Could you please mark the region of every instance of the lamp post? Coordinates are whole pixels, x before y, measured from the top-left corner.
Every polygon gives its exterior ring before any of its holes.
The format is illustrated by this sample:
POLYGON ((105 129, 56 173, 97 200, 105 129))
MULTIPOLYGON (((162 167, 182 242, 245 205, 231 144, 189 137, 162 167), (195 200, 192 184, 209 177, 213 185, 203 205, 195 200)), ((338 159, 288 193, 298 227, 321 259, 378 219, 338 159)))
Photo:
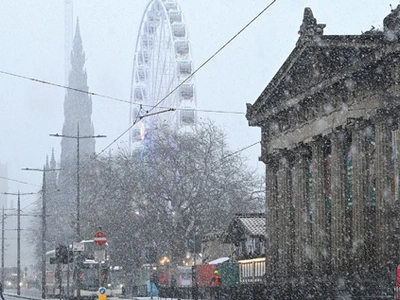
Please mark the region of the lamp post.
POLYGON ((5 237, 4 226, 4 222, 5 216, 4 211, 4 207, 3 205, 2 212, 2 239, 1 250, 2 248, 1 265, 2 270, 1 273, 1 282, 4 283, 4 251, 5 247, 4 242, 5 237))
POLYGON ((21 211, 20 206, 20 196, 23 195, 31 195, 36 193, 20 193, 19 191, 16 193, 4 193, 2 194, 9 195, 17 195, 18 197, 17 219, 17 295, 20 295, 21 291, 21 285, 20 287, 21 277, 21 257, 20 253, 21 249, 20 244, 20 233, 21 229, 20 222, 21 211))
POLYGON ((45 176, 47 171, 57 171, 61 169, 46 169, 44 166, 43 169, 35 168, 24 168, 21 170, 30 171, 38 171, 43 172, 42 199, 42 215, 41 213, 42 221, 42 232, 41 251, 42 249, 41 258, 41 273, 42 288, 41 290, 42 294, 42 298, 45 299, 46 297, 46 233, 47 229, 46 220, 46 176, 45 176))
MULTIPOLYGON (((94 135, 81 136, 79 130, 79 122, 77 125, 77 136, 58 134, 59 133, 54 134, 50 134, 50 136, 66 138, 71 138, 76 139, 77 143, 77 173, 76 171, 77 179, 77 184, 76 205, 76 232, 77 240, 81 242, 80 216, 80 150, 80 139, 96 138, 100 138, 107 137, 104 135, 100 135, 92 136, 94 135)), ((77 295, 77 299, 79 300, 81 298, 80 287, 80 279, 77 271, 76 283, 77 295)))
POLYGON ((56 137, 71 138, 76 139, 77 143, 77 184, 76 205, 76 233, 78 241, 82 240, 81 239, 80 220, 80 177, 79 179, 80 173, 80 153, 79 151, 80 139, 97 138, 103 138, 107 136, 103 135, 95 135, 97 136, 90 135, 84 136, 80 136, 79 127, 79 122, 77 125, 77 136, 58 134, 59 133, 54 134, 50 134, 50 136, 56 137))
POLYGON ((15 210, 13 209, 5 209, 3 205, 2 211, 2 215, 1 230, 2 233, 1 234, 2 243, 1 241, 1 253, 2 251, 1 260, 1 277, 0 282, 4 283, 5 279, 5 266, 4 268, 5 262, 5 219, 9 216, 15 216, 11 214, 6 215, 4 211, 7 210, 15 210))
MULTIPOLYGON (((2 239, 1 246, 1 253, 2 251, 1 260, 1 281, 4 285, 5 273, 4 265, 5 261, 5 223, 5 219, 7 216, 4 211, 5 211, 4 207, 3 205, 2 212, 2 222, 1 233, 2 231, 1 238, 2 239)), ((8 208, 7 210, 9 210, 8 208)))

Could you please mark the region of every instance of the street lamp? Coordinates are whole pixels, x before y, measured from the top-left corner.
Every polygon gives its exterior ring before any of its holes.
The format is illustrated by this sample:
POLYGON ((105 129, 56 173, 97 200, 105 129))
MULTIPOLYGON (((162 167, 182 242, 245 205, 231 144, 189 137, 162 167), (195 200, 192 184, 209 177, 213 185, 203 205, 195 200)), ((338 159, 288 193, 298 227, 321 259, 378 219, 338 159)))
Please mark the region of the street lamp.
POLYGON ((42 279, 42 298, 45 299, 46 297, 46 242, 45 244, 46 238, 46 230, 47 232, 46 223, 46 177, 45 175, 47 171, 57 171, 61 169, 46 169, 44 166, 43 169, 33 168, 24 168, 21 170, 28 171, 38 171, 43 172, 42 201, 42 239, 41 243, 42 253, 41 263, 42 279))
POLYGON ((1 273, 1 281, 4 285, 4 251, 5 247, 4 242, 5 237, 4 228, 4 222, 5 216, 4 211, 4 207, 3 205, 2 212, 2 241, 1 250, 2 248, 1 265, 2 270, 1 273))
POLYGON ((80 136, 79 129, 79 124, 78 122, 77 129, 77 135, 75 136, 59 134, 58 133, 54 134, 50 134, 50 136, 56 137, 71 138, 76 139, 77 143, 77 189, 76 202, 77 200, 76 206, 77 204, 76 211, 76 232, 78 241, 82 240, 81 239, 80 220, 80 177, 79 179, 80 173, 80 165, 79 160, 80 162, 80 156, 79 149, 80 139, 95 138, 103 138, 107 136, 103 135, 98 135, 94 136, 92 135, 84 136, 80 136))
MULTIPOLYGON (((78 243, 82 240, 81 236, 80 223, 80 153, 79 151, 80 139, 96 138, 100 138, 107 137, 104 135, 98 135, 94 136, 92 135, 84 136, 80 136, 79 127, 79 122, 77 125, 77 134, 76 136, 66 135, 55 133, 57 134, 50 134, 50 136, 76 139, 77 143, 77 183, 76 206, 76 232, 78 243)), ((79 299, 81 298, 81 294, 80 279, 77 272, 77 279, 76 277, 77 287, 77 298, 79 299)))
POLYGON ((2 194, 9 195, 17 195, 18 197, 17 219, 17 295, 20 295, 21 291, 21 287, 20 284, 21 280, 21 276, 20 272, 21 267, 20 242, 20 233, 21 229, 20 222, 21 211, 20 206, 20 196, 23 195, 31 195, 36 193, 20 193, 18 190, 18 193, 4 193, 2 194))
MULTIPOLYGON (((1 246, 1 254, 2 252, 1 259, 1 281, 4 285, 5 274, 4 273, 5 268, 4 265, 5 260, 4 256, 5 252, 5 219, 8 215, 7 216, 4 212, 4 207, 3 205, 2 212, 2 222, 1 233, 2 231, 1 238, 2 239, 1 246)), ((6 209, 9 210, 14 210, 12 209, 6 209)))

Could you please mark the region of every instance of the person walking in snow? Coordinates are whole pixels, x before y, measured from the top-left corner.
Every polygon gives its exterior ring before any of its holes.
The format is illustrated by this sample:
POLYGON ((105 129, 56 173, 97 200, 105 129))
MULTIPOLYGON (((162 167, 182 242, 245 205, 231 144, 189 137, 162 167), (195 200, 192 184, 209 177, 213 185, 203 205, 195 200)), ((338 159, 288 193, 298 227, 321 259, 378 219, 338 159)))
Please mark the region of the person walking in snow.
POLYGON ((211 285, 213 296, 214 294, 214 299, 220 299, 220 288, 222 281, 221 277, 219 274, 218 270, 215 270, 213 276, 212 276, 210 285, 211 285))

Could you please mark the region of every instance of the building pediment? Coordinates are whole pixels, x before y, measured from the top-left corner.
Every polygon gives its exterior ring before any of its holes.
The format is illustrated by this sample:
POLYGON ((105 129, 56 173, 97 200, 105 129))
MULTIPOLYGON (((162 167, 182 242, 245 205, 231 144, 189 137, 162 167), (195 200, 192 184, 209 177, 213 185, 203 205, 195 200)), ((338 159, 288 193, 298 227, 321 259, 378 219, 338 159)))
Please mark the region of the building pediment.
MULTIPOLYGON (((251 126, 257 126, 286 110, 296 109, 300 102, 309 101, 317 95, 323 98, 330 97, 339 90, 351 93, 357 88, 365 90, 366 85, 373 89, 372 83, 378 85, 383 82, 390 83, 396 80, 386 80, 393 75, 392 64, 400 58, 400 45, 399 40, 393 38, 394 34, 389 29, 382 31, 372 30, 360 35, 323 35, 322 29, 326 26, 317 23, 313 17, 310 9, 306 9, 304 20, 299 32, 300 37, 295 47, 284 63, 253 105, 247 103, 247 112, 246 116, 251 126)), ((386 21, 393 28, 397 28, 392 22, 386 21)), ((347 97, 343 93, 340 97, 347 97)), ((393 15, 390 20, 395 19, 393 15)))

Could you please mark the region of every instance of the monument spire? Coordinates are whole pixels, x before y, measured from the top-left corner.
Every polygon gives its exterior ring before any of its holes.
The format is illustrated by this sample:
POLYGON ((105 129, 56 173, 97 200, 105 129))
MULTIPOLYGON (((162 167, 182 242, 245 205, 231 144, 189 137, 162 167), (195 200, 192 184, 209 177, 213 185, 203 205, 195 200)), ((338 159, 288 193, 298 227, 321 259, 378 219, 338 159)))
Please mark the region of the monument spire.
MULTIPOLYGON (((92 112, 92 100, 90 95, 88 95, 87 74, 84 67, 85 61, 85 54, 83 49, 79 23, 79 19, 77 19, 76 27, 71 54, 71 69, 69 75, 69 83, 64 102, 64 122, 62 134, 69 136, 77 136, 79 126, 79 136, 90 136, 94 134, 94 131, 91 118, 92 112)), ((62 169, 75 169, 77 153, 77 140, 72 138, 63 137, 61 143, 61 159, 60 163, 62 169)), ((79 148, 80 156, 80 161, 88 160, 95 152, 95 143, 94 139, 81 139, 79 148)))

